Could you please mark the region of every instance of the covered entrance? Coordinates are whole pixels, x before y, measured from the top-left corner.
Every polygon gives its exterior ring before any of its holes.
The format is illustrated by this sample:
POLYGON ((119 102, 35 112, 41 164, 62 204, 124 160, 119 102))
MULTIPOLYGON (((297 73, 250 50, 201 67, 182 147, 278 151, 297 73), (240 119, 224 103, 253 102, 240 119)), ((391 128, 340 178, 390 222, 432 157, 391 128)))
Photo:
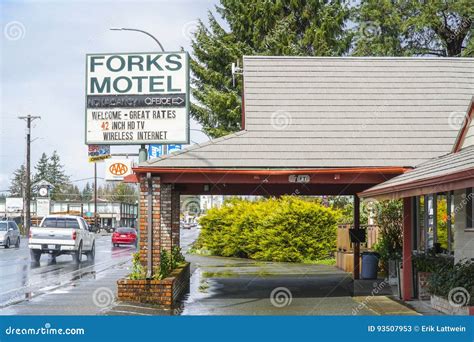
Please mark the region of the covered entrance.
MULTIPOLYGON (((456 130, 449 125, 449 115, 454 110, 465 110, 471 80, 457 76, 474 65, 457 59, 394 58, 338 58, 244 57, 244 100, 241 131, 158 158, 140 164, 134 171, 140 186, 140 261, 150 274, 160 263, 160 250, 179 245, 180 195, 258 195, 262 196, 299 195, 348 195, 354 197, 354 230, 360 227, 359 193, 405 172, 421 162, 448 152, 456 137, 456 130), (457 86, 445 88, 447 81, 457 86)), ((354 249, 354 279, 359 279, 359 252, 357 244, 354 249)), ((406 205, 407 212, 413 207, 406 205)))

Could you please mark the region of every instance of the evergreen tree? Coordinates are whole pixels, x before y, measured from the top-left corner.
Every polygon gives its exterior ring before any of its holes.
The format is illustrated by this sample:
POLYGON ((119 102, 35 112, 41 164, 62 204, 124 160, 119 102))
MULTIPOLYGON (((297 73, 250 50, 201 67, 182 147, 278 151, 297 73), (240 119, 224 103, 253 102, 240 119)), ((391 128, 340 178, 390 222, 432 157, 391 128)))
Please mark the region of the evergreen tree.
POLYGON ((123 183, 117 183, 113 188, 112 197, 111 195, 111 200, 118 202, 129 203, 135 203, 138 199, 138 193, 135 187, 129 184, 123 183))
POLYGON ((389 0, 362 0, 360 6, 355 11, 354 20, 357 24, 354 55, 365 56, 407 56, 418 55, 451 56, 474 56, 474 6, 471 0, 435 0, 423 1, 401 0, 397 1, 389 0))
POLYGON ((25 184, 26 184, 26 169, 24 165, 21 165, 19 168, 14 171, 9 189, 10 195, 13 197, 22 197, 25 184))
POLYGON ((57 192, 53 195, 55 200, 70 201, 78 202, 82 200, 81 192, 77 186, 69 183, 65 184, 61 187, 61 192, 57 192))
POLYGON ((47 153, 43 153, 41 157, 38 161, 35 167, 35 174, 33 178, 33 184, 38 182, 42 180, 50 181, 49 172, 49 159, 46 154, 47 153))
POLYGON ((58 195, 64 191, 69 183, 69 177, 65 174, 64 167, 60 161, 60 157, 55 150, 49 159, 48 168, 48 180, 53 186, 51 197, 54 200, 58 199, 58 195))
POLYGON ((82 191, 82 200, 85 201, 89 201, 92 199, 93 193, 93 189, 89 183, 90 182, 87 182, 82 191))
POLYGON ((339 56, 348 52, 351 43, 352 33, 344 29, 350 13, 349 9, 343 5, 343 1, 303 0, 281 0, 277 1, 257 0, 221 0, 221 6, 216 10, 231 30, 226 31, 219 23, 212 13, 209 13, 209 27, 200 22, 192 40, 193 56, 191 61, 193 96, 198 102, 191 105, 191 114, 202 126, 204 131, 212 137, 218 137, 241 129, 241 99, 242 87, 241 78, 237 77, 236 87, 232 86, 231 64, 242 59, 243 54, 339 56))

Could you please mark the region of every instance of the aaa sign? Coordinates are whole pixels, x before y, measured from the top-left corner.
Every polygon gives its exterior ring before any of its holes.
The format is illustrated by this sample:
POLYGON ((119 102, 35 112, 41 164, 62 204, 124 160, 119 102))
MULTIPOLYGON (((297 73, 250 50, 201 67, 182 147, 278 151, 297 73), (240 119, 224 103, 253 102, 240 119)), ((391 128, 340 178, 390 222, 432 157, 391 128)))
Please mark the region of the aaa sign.
POLYGON ((95 54, 86 55, 86 144, 110 144, 189 143, 189 118, 188 114, 189 98, 189 79, 188 56, 185 52, 168 53, 95 54))
POLYGON ((110 159, 105 162, 106 171, 105 169, 105 180, 112 181, 118 181, 123 180, 125 176, 132 174, 132 161, 128 159, 110 159))

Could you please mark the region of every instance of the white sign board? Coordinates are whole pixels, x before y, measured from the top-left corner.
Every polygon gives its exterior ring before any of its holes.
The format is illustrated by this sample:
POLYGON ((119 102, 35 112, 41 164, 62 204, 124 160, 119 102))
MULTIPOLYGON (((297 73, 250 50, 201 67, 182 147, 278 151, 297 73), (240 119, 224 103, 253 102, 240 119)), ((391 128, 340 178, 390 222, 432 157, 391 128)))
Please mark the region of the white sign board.
POLYGON ((46 216, 50 214, 50 199, 42 198, 44 199, 38 198, 36 200, 36 215, 40 217, 42 217, 46 216))
POLYGON ((86 144, 105 144, 109 145, 140 144, 172 144, 189 143, 189 75, 188 54, 184 52, 164 52, 159 53, 97 54, 88 54, 86 58, 86 144))
POLYGON ((128 159, 109 159, 105 161, 105 180, 110 181, 121 181, 127 176, 133 173, 132 170, 132 160, 128 159))
POLYGON ((23 210, 23 198, 7 197, 6 200, 6 209, 7 213, 21 213, 23 210))

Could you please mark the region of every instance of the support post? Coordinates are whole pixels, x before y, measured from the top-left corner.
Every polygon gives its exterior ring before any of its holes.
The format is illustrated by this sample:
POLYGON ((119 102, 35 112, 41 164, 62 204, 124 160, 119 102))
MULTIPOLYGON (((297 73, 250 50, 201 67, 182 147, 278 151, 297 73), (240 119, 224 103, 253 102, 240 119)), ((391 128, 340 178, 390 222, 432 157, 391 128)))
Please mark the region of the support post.
POLYGON ((433 215, 432 219, 433 225, 433 246, 434 248, 434 244, 438 242, 438 234, 437 227, 438 229, 437 214, 438 208, 437 204, 438 198, 437 193, 434 193, 432 196, 432 201, 433 215))
POLYGON ((153 184, 151 176, 151 173, 147 173, 147 183, 148 187, 147 200, 147 272, 146 277, 150 280, 153 276, 153 262, 152 258, 153 252, 153 184))
POLYGON ((452 214, 451 210, 452 200, 452 195, 451 191, 446 192, 447 212, 447 230, 448 246, 448 250, 449 254, 451 254, 452 248, 452 214))
POLYGON ((403 300, 408 301, 412 299, 412 277, 413 273, 412 266, 412 224, 413 220, 412 213, 412 198, 408 197, 403 199, 403 253, 402 261, 403 269, 402 276, 403 274, 402 290, 402 294, 403 300))
MULTIPOLYGON (((353 265, 354 263, 353 274, 353 279, 356 280, 360 278, 360 243, 356 242, 354 245, 353 252, 354 260, 353 265)), ((358 196, 354 194, 354 216, 353 214, 354 222, 354 230, 359 230, 360 228, 360 200, 358 196)))
MULTIPOLYGON (((99 231, 97 213, 97 162, 94 162, 94 221, 95 231, 97 232, 99 231)), ((69 207, 68 210, 69 212, 69 207)))
MULTIPOLYGON (((145 162, 146 161, 148 157, 148 153, 146 148, 144 144, 143 143, 140 147, 138 157, 139 155, 139 163, 145 162)), ((137 230, 137 245, 140 246, 141 235, 139 227, 137 230)), ((138 226, 140 222, 140 199, 139 201, 137 214, 138 213, 137 218, 138 226)))

